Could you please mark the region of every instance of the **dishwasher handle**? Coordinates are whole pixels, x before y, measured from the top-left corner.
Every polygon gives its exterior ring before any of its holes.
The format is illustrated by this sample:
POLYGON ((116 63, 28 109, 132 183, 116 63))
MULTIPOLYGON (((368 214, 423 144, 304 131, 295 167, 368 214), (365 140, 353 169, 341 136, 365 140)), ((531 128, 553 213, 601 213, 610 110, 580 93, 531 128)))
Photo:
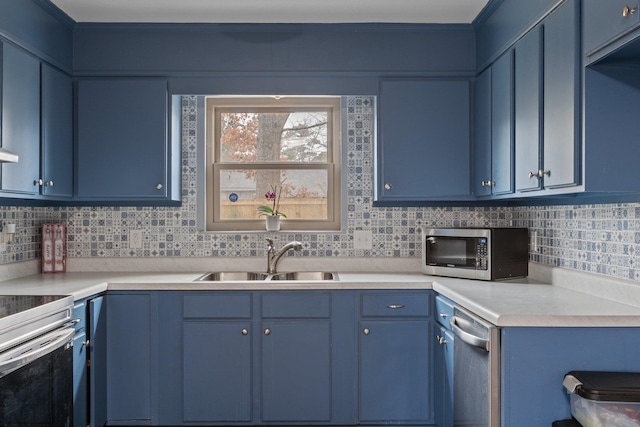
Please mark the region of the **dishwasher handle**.
POLYGON ((490 345, 489 340, 478 337, 470 333, 463 330, 460 324, 465 322, 457 316, 453 316, 450 321, 450 326, 453 333, 457 337, 465 343, 475 347, 479 348, 488 352, 490 351, 490 345))

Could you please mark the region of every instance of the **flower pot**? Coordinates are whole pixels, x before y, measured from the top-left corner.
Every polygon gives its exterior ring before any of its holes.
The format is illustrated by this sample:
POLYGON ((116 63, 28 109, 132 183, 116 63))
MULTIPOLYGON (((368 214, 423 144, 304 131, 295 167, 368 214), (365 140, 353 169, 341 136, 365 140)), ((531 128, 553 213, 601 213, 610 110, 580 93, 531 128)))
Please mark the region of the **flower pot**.
POLYGON ((280 224, 281 216, 279 215, 266 215, 265 218, 266 231, 279 231, 280 229, 280 224))

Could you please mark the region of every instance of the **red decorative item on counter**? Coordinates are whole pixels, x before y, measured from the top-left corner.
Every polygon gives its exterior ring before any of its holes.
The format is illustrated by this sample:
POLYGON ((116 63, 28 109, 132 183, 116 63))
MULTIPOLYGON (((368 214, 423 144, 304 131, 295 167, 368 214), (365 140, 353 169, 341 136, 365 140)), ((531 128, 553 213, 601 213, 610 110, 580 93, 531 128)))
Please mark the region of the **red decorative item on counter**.
POLYGON ((42 273, 54 273, 66 271, 66 225, 59 223, 48 223, 42 225, 42 273))

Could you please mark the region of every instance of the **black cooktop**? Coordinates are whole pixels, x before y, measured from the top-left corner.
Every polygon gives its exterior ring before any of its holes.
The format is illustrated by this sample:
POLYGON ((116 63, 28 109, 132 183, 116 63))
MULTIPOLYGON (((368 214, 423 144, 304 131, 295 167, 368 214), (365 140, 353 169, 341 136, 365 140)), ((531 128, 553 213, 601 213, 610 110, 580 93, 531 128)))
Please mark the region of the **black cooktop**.
POLYGON ((24 311, 52 302, 65 298, 65 296, 49 296, 13 295, 0 295, 0 319, 24 311))

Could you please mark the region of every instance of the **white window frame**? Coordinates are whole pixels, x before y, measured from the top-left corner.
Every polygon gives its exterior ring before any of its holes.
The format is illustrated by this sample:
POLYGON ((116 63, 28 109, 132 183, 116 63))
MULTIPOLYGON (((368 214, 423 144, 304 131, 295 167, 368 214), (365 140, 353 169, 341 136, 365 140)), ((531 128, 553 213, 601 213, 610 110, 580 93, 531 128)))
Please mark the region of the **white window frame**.
POLYGON ((221 170, 233 169, 304 169, 311 170, 326 169, 328 178, 327 199, 327 220, 311 219, 307 220, 288 218, 281 221, 281 231, 305 231, 309 230, 324 231, 337 231, 341 229, 341 159, 342 155, 341 118, 341 97, 332 96, 206 96, 206 196, 206 231, 265 231, 265 220, 256 215, 256 219, 229 220, 220 218, 220 188, 216 182, 221 170), (330 122, 328 126, 327 162, 251 162, 247 163, 231 162, 221 162, 218 140, 220 136, 219 115, 220 110, 243 108, 255 108, 266 109, 277 108, 279 112, 287 108, 293 112, 305 109, 324 109, 329 111, 330 122))

